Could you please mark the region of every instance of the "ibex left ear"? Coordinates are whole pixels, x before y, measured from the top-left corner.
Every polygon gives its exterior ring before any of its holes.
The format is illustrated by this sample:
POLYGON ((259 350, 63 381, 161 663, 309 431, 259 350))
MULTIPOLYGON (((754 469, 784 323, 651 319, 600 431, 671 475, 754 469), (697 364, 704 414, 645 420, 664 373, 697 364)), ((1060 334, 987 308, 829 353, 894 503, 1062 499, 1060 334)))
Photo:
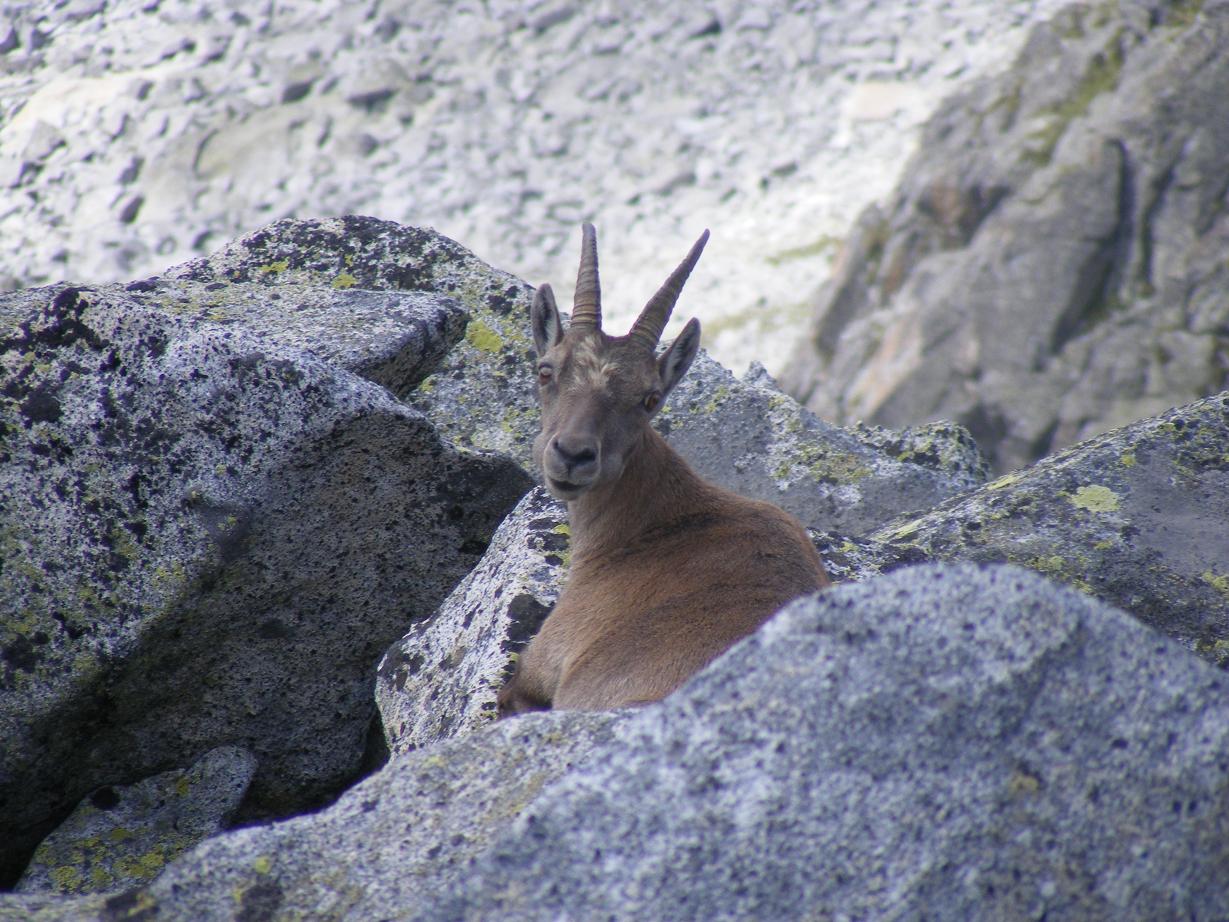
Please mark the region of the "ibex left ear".
POLYGON ((663 385, 663 397, 670 392, 685 374, 698 352, 700 341, 700 325, 698 319, 692 318, 665 352, 657 359, 657 366, 663 385))
POLYGON ((562 339, 564 335, 560 316, 551 287, 547 284, 543 284, 536 290, 531 309, 531 324, 537 355, 541 357, 562 339))

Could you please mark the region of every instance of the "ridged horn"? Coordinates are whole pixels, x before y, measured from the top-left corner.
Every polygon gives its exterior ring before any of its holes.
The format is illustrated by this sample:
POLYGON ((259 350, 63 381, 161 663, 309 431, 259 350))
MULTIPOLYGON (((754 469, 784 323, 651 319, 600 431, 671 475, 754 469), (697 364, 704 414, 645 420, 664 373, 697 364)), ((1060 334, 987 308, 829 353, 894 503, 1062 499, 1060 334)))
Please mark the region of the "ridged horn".
POLYGON ((655 349, 684 285, 700 256, 709 237, 707 228, 695 243, 686 257, 646 305, 627 336, 642 343, 650 349, 655 349))
POLYGON ((584 328, 601 329, 601 316, 600 291, 595 229, 592 224, 586 223, 582 227, 582 250, 576 285, 571 323, 571 328, 584 328))

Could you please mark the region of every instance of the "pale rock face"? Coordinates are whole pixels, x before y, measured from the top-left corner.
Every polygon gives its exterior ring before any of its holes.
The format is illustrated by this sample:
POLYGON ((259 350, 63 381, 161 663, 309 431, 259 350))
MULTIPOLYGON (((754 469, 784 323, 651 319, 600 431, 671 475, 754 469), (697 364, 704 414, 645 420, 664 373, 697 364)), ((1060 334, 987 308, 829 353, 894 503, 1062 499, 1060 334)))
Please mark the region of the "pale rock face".
POLYGON ((946 418, 966 425, 999 472, 1011 470, 1101 432, 1229 387, 1229 267, 1224 258, 1229 231, 1223 178, 1229 170, 1229 23, 1223 2, 1185 7, 1135 0, 1072 8, 1035 29, 1019 58, 1005 73, 971 85, 943 104, 924 130, 925 141, 889 202, 862 214, 833 278, 814 305, 809 334, 796 349, 782 384, 818 414, 838 423, 864 419, 889 428, 946 418))
POLYGON ((146 276, 278 218, 357 213, 434 226, 531 282, 572 277, 574 229, 583 218, 596 219, 607 243, 612 318, 628 321, 657 284, 661 248, 713 227, 708 263, 692 282, 715 354, 736 369, 756 357, 779 372, 812 292, 858 209, 888 193, 918 138, 918 126, 943 98, 976 76, 1003 68, 1031 25, 1062 7, 1065 0, 943 0, 926 4, 731 0, 698 8, 665 4, 635 7, 565 3, 281 2, 270 8, 235 2, 167 5, 122 1, 16 5, 0 25, 0 235, 9 244, 0 256, 0 284, 13 288, 70 279, 100 282, 146 276))

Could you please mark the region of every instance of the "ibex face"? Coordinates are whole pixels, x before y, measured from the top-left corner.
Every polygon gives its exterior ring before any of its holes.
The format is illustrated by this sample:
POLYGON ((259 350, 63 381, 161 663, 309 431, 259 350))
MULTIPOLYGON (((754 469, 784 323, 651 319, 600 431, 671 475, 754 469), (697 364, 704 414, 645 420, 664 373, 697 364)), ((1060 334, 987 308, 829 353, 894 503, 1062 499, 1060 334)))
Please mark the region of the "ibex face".
POLYGON ((627 335, 615 338, 602 331, 595 230, 590 224, 583 227, 582 253, 571 325, 565 334, 551 288, 545 284, 537 290, 530 315, 538 359, 538 391, 542 409, 542 429, 534 444, 534 456, 543 472, 547 488, 560 500, 571 501, 599 486, 617 481, 667 394, 684 375, 698 350, 700 327, 695 318, 688 322, 676 340, 658 359, 655 348, 681 290, 709 238, 706 230, 683 262, 648 303, 627 335))

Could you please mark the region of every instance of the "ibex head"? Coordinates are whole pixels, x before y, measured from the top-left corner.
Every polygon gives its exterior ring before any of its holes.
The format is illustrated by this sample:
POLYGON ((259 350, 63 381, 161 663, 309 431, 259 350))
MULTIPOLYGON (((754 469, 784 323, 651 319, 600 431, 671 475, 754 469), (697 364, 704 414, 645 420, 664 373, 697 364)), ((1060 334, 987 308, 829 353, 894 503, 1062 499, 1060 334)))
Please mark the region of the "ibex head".
POLYGON ((542 428, 533 449, 549 490, 558 498, 569 502, 600 485, 616 481, 665 398, 687 371, 699 347, 699 321, 691 319, 669 348, 658 358, 655 349, 685 282, 709 239, 706 230, 680 265, 654 295, 626 335, 614 338, 602 331, 595 229, 587 223, 583 228, 582 251, 571 324, 565 333, 552 291, 545 283, 537 290, 530 313, 537 354, 538 391, 542 409, 542 428))

